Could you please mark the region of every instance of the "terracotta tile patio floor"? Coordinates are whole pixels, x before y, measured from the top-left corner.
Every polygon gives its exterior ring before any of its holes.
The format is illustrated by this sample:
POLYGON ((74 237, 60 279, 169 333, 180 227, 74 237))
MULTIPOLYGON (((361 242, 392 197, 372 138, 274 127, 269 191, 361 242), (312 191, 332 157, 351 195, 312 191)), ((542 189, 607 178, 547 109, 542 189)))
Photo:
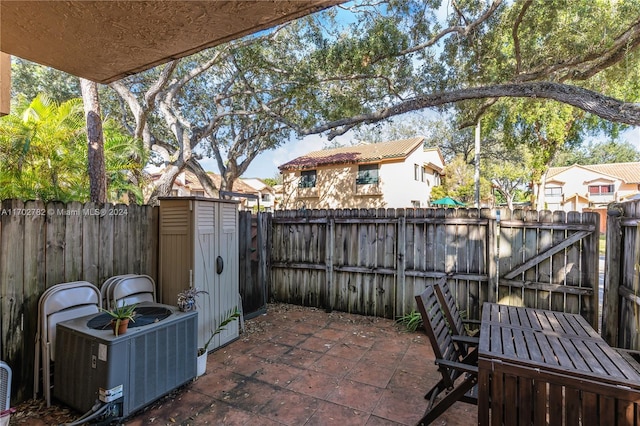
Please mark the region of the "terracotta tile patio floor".
MULTIPOLYGON (((423 394, 439 379, 428 338, 422 332, 409 333, 391 320, 285 305, 269 305, 267 313, 246 322, 246 330, 239 339, 209 355, 206 374, 126 421, 127 426, 170 424, 194 425, 413 425, 421 418, 427 404, 423 394)), ((477 422, 477 406, 457 403, 433 423, 437 425, 469 425, 477 422)))

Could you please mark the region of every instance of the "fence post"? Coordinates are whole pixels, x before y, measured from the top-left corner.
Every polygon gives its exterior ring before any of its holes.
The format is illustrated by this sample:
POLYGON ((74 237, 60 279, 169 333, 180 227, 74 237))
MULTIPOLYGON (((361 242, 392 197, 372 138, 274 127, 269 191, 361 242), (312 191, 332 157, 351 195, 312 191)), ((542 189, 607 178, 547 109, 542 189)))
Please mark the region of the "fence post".
POLYGON ((326 268, 326 289, 325 287, 326 301, 325 308, 327 312, 331 312, 333 309, 333 300, 332 296, 333 280, 334 253, 335 239, 335 220, 332 216, 328 216, 327 218, 326 233, 327 231, 325 264, 326 268))
POLYGON ((620 278, 620 268, 622 260, 622 244, 621 219, 624 214, 624 208, 619 204, 611 204, 607 211, 607 224, 605 274, 603 302, 602 336, 610 346, 617 347, 618 343, 619 325, 619 305, 620 299, 619 294, 620 278))
POLYGON ((493 217, 493 212, 487 209, 481 209, 481 217, 485 217, 488 219, 486 241, 487 270, 488 276, 487 300, 490 302, 495 303, 497 299, 497 292, 499 280, 499 270, 498 266, 499 260, 499 255, 497 243, 500 237, 499 233, 500 215, 500 210, 496 210, 496 218, 493 217))
POLYGON ((395 297, 396 301, 394 304, 396 307, 396 312, 394 312, 394 318, 406 314, 405 309, 406 308, 405 303, 406 276, 405 272, 406 268, 406 218, 403 210, 398 209, 399 215, 397 219, 397 255, 396 259, 397 265, 396 283, 395 288, 397 289, 395 297))

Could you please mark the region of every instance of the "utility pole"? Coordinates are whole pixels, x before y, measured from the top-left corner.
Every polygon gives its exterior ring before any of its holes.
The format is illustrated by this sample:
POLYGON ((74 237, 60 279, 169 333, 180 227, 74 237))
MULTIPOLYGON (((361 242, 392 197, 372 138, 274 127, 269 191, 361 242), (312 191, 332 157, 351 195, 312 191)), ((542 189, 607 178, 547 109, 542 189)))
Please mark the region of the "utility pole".
POLYGON ((481 126, 481 122, 479 117, 478 119, 475 134, 475 171, 474 175, 475 189, 475 207, 478 208, 480 207, 480 148, 481 126))

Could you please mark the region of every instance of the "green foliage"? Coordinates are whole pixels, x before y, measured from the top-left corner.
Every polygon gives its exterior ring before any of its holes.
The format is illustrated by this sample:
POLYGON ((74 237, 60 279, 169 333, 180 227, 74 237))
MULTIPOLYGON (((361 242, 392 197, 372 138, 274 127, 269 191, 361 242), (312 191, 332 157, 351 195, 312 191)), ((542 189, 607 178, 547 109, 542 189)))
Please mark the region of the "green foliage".
POLYGON ((198 349, 198 355, 203 355, 201 354, 207 353, 208 347, 215 336, 225 330, 227 325, 239 318, 241 314, 237 307, 236 307, 229 310, 222 318, 221 323, 217 327, 212 333, 207 341, 203 347, 198 349))
POLYGON ((135 309, 137 308, 137 304, 117 306, 116 302, 114 300, 113 302, 116 306, 109 310, 101 310, 107 313, 113 318, 114 326, 113 328, 116 336, 118 336, 118 332, 120 324, 124 320, 128 320, 135 323, 135 309))
MULTIPOLYGON (((17 198, 28 200, 88 201, 89 197, 89 181, 87 171, 87 146, 82 99, 74 98, 59 104, 42 94, 30 101, 18 96, 10 115, 0 118, 0 199, 17 198)), ((146 157, 140 144, 128 137, 123 136, 111 120, 104 123, 105 145, 105 157, 108 185, 108 201, 120 201, 124 195, 133 195, 136 201, 142 201, 141 182, 134 184, 134 176, 141 173, 146 157)))
POLYGON ((12 98, 22 96, 26 99, 34 99, 39 94, 44 94, 50 99, 56 103, 60 104, 70 100, 81 96, 80 87, 78 78, 66 73, 22 59, 18 57, 12 56, 11 79, 11 86, 12 98))
POLYGON ((416 311, 413 311, 400 317, 396 319, 396 323, 400 324, 406 327, 407 331, 414 332, 419 328, 423 326, 423 322, 420 313, 416 311))
POLYGON ((628 142, 610 140, 602 142, 592 142, 584 146, 577 147, 559 154, 552 165, 557 166, 567 166, 575 164, 583 165, 634 162, 640 161, 640 151, 632 144, 628 142))

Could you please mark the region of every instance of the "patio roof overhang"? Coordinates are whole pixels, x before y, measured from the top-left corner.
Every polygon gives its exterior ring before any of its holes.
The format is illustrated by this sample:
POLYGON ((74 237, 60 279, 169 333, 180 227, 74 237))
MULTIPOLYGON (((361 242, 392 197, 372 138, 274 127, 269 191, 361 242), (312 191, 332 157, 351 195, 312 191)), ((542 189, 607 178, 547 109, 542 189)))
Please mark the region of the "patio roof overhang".
MULTIPOLYGON (((12 55, 61 70, 74 75, 105 84, 145 70, 173 59, 180 58, 243 36, 257 32, 339 3, 345 0, 310 0, 154 1, 150 0, 132 1, 122 0, 100 1, 75 0, 67 1, 25 1, 1 0, 0 5, 0 51, 12 55)), ((0 116, 5 105, 8 113, 9 84, 7 80, 8 56, 0 54, 0 116)))

